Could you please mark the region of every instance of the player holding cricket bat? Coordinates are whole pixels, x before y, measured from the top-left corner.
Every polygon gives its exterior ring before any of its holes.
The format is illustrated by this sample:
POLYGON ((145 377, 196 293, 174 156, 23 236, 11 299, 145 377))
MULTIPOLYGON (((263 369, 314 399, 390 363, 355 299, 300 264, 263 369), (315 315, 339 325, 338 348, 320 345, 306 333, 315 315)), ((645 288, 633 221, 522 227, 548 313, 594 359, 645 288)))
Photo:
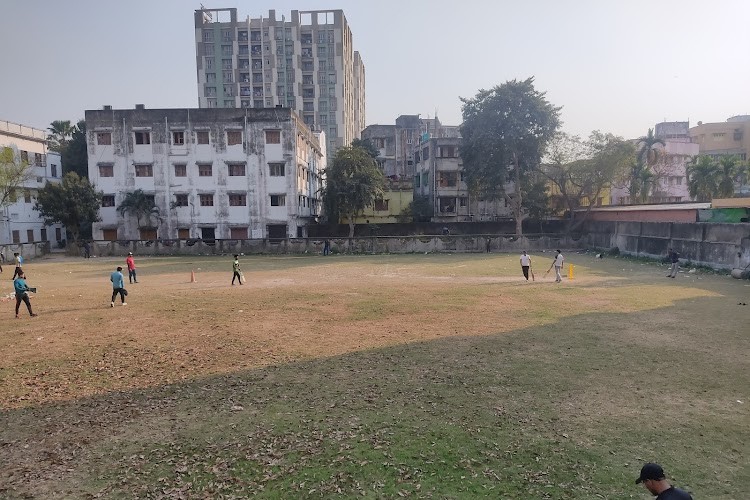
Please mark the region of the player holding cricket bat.
POLYGON ((521 264, 523 274, 527 282, 529 279, 529 273, 531 266, 531 258, 524 249, 520 258, 520 266, 521 264))
POLYGON ((33 313, 31 304, 27 293, 36 291, 37 290, 28 286, 25 280, 25 275, 23 271, 20 271, 14 281, 14 285, 16 301, 15 314, 15 318, 19 318, 19 310, 22 300, 25 304, 31 317, 36 317, 38 314, 33 313))

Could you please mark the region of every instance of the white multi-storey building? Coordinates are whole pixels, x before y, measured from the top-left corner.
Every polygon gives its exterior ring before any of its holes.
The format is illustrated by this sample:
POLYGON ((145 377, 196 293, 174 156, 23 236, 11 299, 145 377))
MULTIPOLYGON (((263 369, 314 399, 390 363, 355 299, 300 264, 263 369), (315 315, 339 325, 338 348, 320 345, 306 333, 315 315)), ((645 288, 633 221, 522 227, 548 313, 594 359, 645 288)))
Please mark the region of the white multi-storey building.
POLYGON ((316 218, 320 209, 321 171, 325 163, 325 135, 311 132, 294 112, 286 108, 251 109, 145 109, 139 105, 130 110, 90 110, 85 113, 88 138, 89 178, 104 195, 100 212, 101 221, 94 224, 93 237, 100 240, 155 239, 233 239, 307 237, 307 225, 316 218), (138 189, 152 198, 158 213, 140 220, 117 211, 125 196, 138 189))
POLYGON ((17 163, 23 162, 29 165, 28 175, 16 191, 15 202, 0 208, 0 244, 14 244, 53 241, 58 242, 64 240, 65 234, 62 226, 58 224, 47 227, 37 211, 33 209, 37 191, 48 182, 60 182, 62 173, 60 154, 47 151, 47 143, 45 131, 5 121, 0 121, 0 147, 8 147, 12 149, 17 163))
POLYGON ((277 19, 275 10, 269 10, 268 17, 238 19, 236 8, 218 9, 195 10, 196 58, 199 108, 268 108, 280 105, 295 110, 311 129, 325 131, 328 138, 328 151, 334 151, 359 137, 365 126, 365 68, 360 54, 353 49, 352 33, 342 10, 306 11, 293 10, 290 17, 277 19))

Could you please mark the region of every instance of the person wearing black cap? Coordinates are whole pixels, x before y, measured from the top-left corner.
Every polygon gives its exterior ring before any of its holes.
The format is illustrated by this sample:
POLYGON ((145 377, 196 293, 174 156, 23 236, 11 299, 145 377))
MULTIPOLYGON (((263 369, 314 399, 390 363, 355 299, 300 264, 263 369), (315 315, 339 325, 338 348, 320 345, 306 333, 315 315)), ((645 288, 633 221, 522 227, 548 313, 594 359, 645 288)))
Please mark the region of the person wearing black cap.
POLYGON ((661 466, 655 463, 646 463, 642 468, 639 476, 636 480, 636 484, 642 483, 645 488, 651 493, 656 496, 656 500, 693 500, 690 494, 680 489, 674 487, 666 480, 664 472, 661 466))

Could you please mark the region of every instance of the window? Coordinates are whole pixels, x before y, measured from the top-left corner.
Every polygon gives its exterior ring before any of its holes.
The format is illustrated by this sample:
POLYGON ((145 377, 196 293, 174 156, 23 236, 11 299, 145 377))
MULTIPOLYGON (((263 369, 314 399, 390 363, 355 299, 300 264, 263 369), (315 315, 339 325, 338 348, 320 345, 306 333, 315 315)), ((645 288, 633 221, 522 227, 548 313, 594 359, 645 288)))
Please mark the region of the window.
POLYGON ((229 205, 232 206, 246 206, 246 194, 237 194, 231 193, 233 194, 229 194, 229 205))
POLYGON ((213 29, 203 29, 203 42, 213 42, 214 40, 214 34, 213 29))
POLYGON ((99 176, 102 177, 113 177, 113 165, 99 165, 99 176))
POLYGON ((225 70, 231 70, 232 68, 232 59, 222 59, 222 69, 225 70))
POLYGON ((174 167, 174 173, 175 177, 186 177, 187 173, 186 164, 175 164, 174 167))
MULTIPOLYGON (((210 70, 214 68, 214 57, 206 57, 205 60, 205 68, 206 70, 210 70)), ((214 76, 215 78, 215 73, 214 76)))
POLYGON ((178 239, 189 239, 190 235, 189 232, 189 228, 178 228, 178 234, 177 232, 178 239))
POLYGON ((199 197, 201 206, 213 206, 213 194, 200 194, 199 197))
POLYGON ((265 132, 266 144, 280 144, 280 130, 266 130, 265 132))
POLYGON ((115 195, 104 195, 102 198, 101 206, 104 207, 114 207, 115 205, 115 195))
POLYGON ((97 142, 98 145, 111 145, 111 133, 109 132, 100 132, 96 134, 97 142))
POLYGON ((199 176, 212 176, 212 164, 208 163, 209 164, 198 164, 198 170, 199 176))
POLYGON ((269 166, 269 175, 272 176, 278 176, 282 177, 285 176, 285 164, 283 163, 270 163, 269 166))
POLYGON ((222 45, 221 48, 221 54, 224 56, 232 55, 232 45, 222 45))
POLYGON ((224 41, 228 42, 233 40, 232 35, 232 30, 227 28, 223 28, 225 29, 222 29, 222 41, 224 41))
POLYGON ((13 243, 20 243, 20 231, 18 230, 13 230, 12 233, 12 237, 13 243))
POLYGON ((459 206, 462 207, 467 207, 468 203, 468 201, 467 197, 459 197, 459 206))
POLYGON ((151 144, 150 137, 150 132, 146 131, 136 131, 135 134, 135 143, 141 145, 151 144))
POLYGON ((388 201, 390 200, 384 199, 386 200, 381 199, 379 200, 375 200, 374 207, 375 211, 387 211, 388 209, 388 201))
POLYGON ((429 159, 429 149, 428 147, 424 147, 422 153, 422 159, 425 160, 429 159))
POLYGON ((233 239, 247 239, 248 232, 248 228, 246 227, 234 227, 230 228, 230 238, 233 239))
POLYGON ((41 234, 40 239, 45 242, 48 241, 47 232, 46 228, 42 228, 40 231, 41 234))
POLYGON ((57 177, 57 167, 55 164, 51 164, 51 177, 57 177))
POLYGON ((327 112, 328 110, 328 101, 319 101, 318 103, 320 113, 321 112, 327 112))
POLYGON ((206 97, 215 97, 216 95, 216 87, 206 87, 205 92, 206 97))
POLYGON ((135 164, 135 173, 136 177, 153 177, 153 168, 152 164, 135 164))
POLYGON ((188 205, 188 195, 186 194, 175 194, 175 199, 173 205, 173 206, 178 207, 187 207, 188 205))
POLYGON ((440 146, 439 149, 438 153, 439 157, 448 158, 453 158, 457 156, 456 153, 456 147, 454 146, 440 146))
POLYGON ((314 111, 314 102, 312 101, 307 101, 303 102, 303 111, 314 111))
POLYGON ((245 169, 246 165, 243 163, 241 164, 237 163, 228 164, 228 172, 229 176, 245 176, 245 169))
POLYGON ((212 84, 216 83, 216 73, 206 73, 206 83, 208 83, 212 84))
POLYGON ((33 229, 28 229, 27 232, 27 242, 30 243, 34 242, 34 233, 33 229))
POLYGON ((24 189, 24 203, 31 203, 31 194, 30 190, 26 189, 24 189))
POLYGON ((204 45, 204 55, 207 56, 213 56, 214 52, 214 46, 211 44, 208 44, 204 45))
POLYGON ((196 140, 197 144, 209 144, 209 131, 205 130, 201 130, 203 131, 197 131, 196 134, 196 140))
POLYGON ((227 145, 231 146, 232 145, 242 145, 242 131, 238 130, 229 130, 226 132, 227 136, 227 145))
POLYGON ((184 132, 182 131, 175 131, 172 133, 173 145, 183 145, 185 144, 184 139, 184 132))
POLYGON ((235 102, 234 100, 224 100, 224 108, 234 108, 235 102))
POLYGON ((283 194, 279 194, 275 195, 270 195, 271 206, 285 206, 285 195, 283 194))

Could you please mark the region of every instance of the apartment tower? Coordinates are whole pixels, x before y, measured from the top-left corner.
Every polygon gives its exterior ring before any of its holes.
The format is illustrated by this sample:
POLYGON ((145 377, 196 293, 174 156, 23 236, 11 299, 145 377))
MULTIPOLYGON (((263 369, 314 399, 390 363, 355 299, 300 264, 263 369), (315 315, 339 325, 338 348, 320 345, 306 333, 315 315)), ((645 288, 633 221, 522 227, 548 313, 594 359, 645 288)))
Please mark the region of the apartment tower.
POLYGON ((310 129, 325 132, 328 139, 327 148, 332 153, 359 137, 365 123, 365 70, 360 54, 353 50, 352 34, 342 10, 308 11, 293 10, 290 17, 278 19, 274 10, 270 10, 268 16, 238 20, 236 8, 212 9, 195 10, 196 58, 199 108, 260 108, 287 107, 297 112, 310 129))

